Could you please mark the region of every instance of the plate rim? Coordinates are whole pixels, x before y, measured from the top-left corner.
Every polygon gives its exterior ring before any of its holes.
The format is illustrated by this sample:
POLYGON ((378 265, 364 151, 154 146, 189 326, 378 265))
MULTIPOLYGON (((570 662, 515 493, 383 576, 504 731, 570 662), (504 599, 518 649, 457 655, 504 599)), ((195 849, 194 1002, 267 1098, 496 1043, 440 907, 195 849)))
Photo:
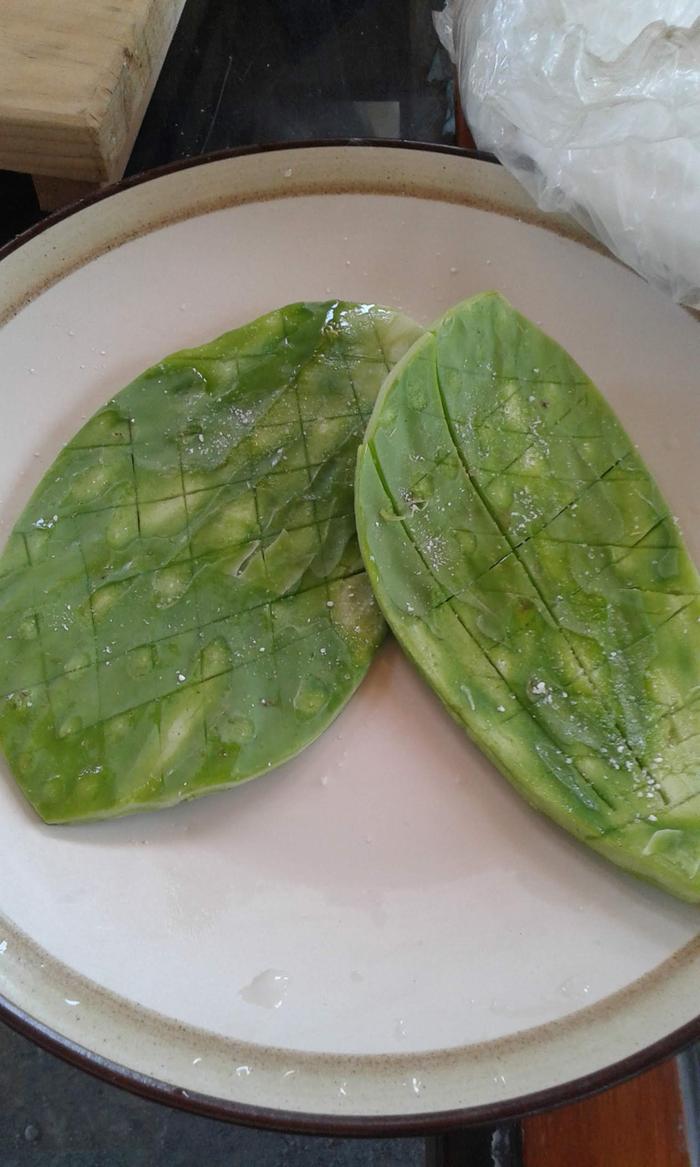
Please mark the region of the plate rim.
POLYGON ((56 224, 86 208, 133 187, 184 170, 233 158, 294 150, 325 148, 382 148, 415 150, 456 156, 500 165, 498 158, 492 152, 440 143, 425 143, 411 140, 376 138, 340 138, 301 139, 288 142, 282 141, 226 148, 169 162, 104 185, 49 213, 0 247, 0 262, 31 240, 56 224))
MULTIPOLYGON (((602 1068, 543 1089, 507 1099, 452 1109, 398 1114, 346 1115, 269 1107, 187 1090, 116 1062, 58 1032, 0 993, 0 1021, 52 1054, 99 1079, 137 1095, 191 1113, 256 1128, 321 1135, 367 1137, 439 1134, 461 1127, 498 1124, 577 1101, 622 1082, 675 1055, 700 1037, 700 1014, 654 1042, 602 1068)), ((497 157, 487 152, 444 144, 376 138, 330 138, 240 146, 180 159, 109 184, 50 214, 0 247, 0 262, 55 225, 126 190, 184 170, 246 156, 308 149, 369 147, 417 151, 497 164, 497 157)), ((606 252, 592 237, 582 238, 574 226, 573 235, 591 249, 606 252)), ((544 216, 537 215, 538 225, 547 226, 544 216)), ((558 231, 554 221, 549 230, 558 231)))
POLYGON ((560 1084, 503 1101, 440 1111, 385 1115, 341 1115, 261 1106, 186 1090, 113 1061, 59 1033, 0 995, 0 1021, 41 1048, 98 1079, 140 1097, 190 1113, 258 1129, 316 1135, 374 1138, 436 1135, 462 1128, 505 1123, 577 1102, 622 1083, 680 1053, 700 1037, 700 1015, 656 1042, 604 1068, 560 1084))

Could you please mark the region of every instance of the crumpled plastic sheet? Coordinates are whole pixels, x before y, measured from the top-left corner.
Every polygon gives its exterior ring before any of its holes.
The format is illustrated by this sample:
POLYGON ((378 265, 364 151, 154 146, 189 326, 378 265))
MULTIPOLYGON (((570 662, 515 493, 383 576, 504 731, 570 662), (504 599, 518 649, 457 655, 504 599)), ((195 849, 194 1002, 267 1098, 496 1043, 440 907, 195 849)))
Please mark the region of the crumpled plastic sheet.
POLYGON ((457 65, 462 104, 477 145, 496 154, 544 210, 569 213, 625 263, 682 304, 700 309, 700 0, 635 0, 631 3, 602 0, 448 0, 443 12, 433 14, 438 35, 457 65))

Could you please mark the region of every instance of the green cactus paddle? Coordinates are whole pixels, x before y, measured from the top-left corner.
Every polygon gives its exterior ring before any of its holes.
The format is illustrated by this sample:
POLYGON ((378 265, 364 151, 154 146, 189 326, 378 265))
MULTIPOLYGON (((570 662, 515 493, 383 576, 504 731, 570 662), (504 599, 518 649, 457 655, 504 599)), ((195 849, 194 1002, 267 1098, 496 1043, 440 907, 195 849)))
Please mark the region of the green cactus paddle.
POLYGON ((531 804, 616 863, 688 900, 700 900, 700 580, 662 496, 624 430, 589 379, 560 347, 495 294, 484 294, 453 309, 420 339, 386 379, 357 459, 356 512, 361 547, 377 599, 396 636, 454 716, 531 804))
POLYGON ((416 325, 396 313, 363 304, 298 304, 276 311, 203 347, 173 355, 135 380, 95 415, 57 457, 20 518, 0 561, 0 743, 27 798, 47 822, 95 818, 166 806, 258 775, 297 753, 326 727, 357 687, 385 633, 357 548, 353 508, 355 454, 380 384, 391 366, 420 333, 416 325))

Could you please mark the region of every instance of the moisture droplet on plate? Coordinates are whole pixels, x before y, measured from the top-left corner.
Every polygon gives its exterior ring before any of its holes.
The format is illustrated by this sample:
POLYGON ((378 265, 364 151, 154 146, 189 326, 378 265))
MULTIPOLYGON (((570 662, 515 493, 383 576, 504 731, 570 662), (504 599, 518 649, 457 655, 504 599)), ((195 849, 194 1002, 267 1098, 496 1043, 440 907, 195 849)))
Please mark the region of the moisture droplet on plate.
POLYGON ((405 1040, 407 1035, 406 1030, 406 1023, 404 1019, 400 1018, 396 1020, 394 1027, 394 1034, 397 1040, 405 1040))
POLYGON ((248 985, 241 989, 239 994, 246 1003, 269 1009, 279 1009, 283 1004, 289 985, 289 975, 277 969, 267 969, 255 977, 248 985))
POLYGON ((3 955, 7 950, 7 940, 4 940, 0 941, 0 955, 3 955))
POLYGON ((582 980, 579 976, 573 975, 565 980, 559 987, 559 993, 565 997, 575 999, 582 999, 590 993, 590 985, 582 980))
POLYGON ((238 1077, 246 1077, 250 1076, 252 1072, 251 1068, 247 1065, 241 1065, 236 1068, 235 1072, 238 1077))
POLYGON ((283 173, 285 178, 286 177, 287 178, 292 176, 293 172, 292 168, 287 168, 283 173))
POLYGON ((65 998, 64 1000, 65 1004, 71 1007, 75 1007, 79 1005, 80 1001, 76 999, 65 998))

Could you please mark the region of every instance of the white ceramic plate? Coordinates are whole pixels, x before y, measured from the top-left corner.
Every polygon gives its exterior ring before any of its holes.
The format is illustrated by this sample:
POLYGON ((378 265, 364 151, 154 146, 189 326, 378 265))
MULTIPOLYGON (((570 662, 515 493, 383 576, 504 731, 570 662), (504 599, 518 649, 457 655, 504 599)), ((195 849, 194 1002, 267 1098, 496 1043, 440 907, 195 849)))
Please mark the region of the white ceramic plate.
MULTIPOLYGON (((6 1017, 62 1053, 147 1093, 242 1120, 342 1130, 408 1130, 510 1114, 569 1096, 644 1064, 696 1032, 699 912, 643 885, 596 858, 526 806, 456 727, 395 646, 386 646, 348 709, 314 746, 270 777, 178 809, 96 825, 44 827, 20 798, 5 767, 0 774, 0 984, 6 1017)), ((661 482, 697 555, 699 540, 700 331, 695 320, 556 221, 543 223, 503 170, 452 152, 353 145, 249 153, 174 171, 124 189, 57 222, 8 255, 0 266, 1 534, 5 536, 44 469, 87 414, 149 364, 178 347, 197 344, 288 301, 337 297, 396 305, 426 324, 460 298, 493 286, 565 345, 607 394, 661 482)))

